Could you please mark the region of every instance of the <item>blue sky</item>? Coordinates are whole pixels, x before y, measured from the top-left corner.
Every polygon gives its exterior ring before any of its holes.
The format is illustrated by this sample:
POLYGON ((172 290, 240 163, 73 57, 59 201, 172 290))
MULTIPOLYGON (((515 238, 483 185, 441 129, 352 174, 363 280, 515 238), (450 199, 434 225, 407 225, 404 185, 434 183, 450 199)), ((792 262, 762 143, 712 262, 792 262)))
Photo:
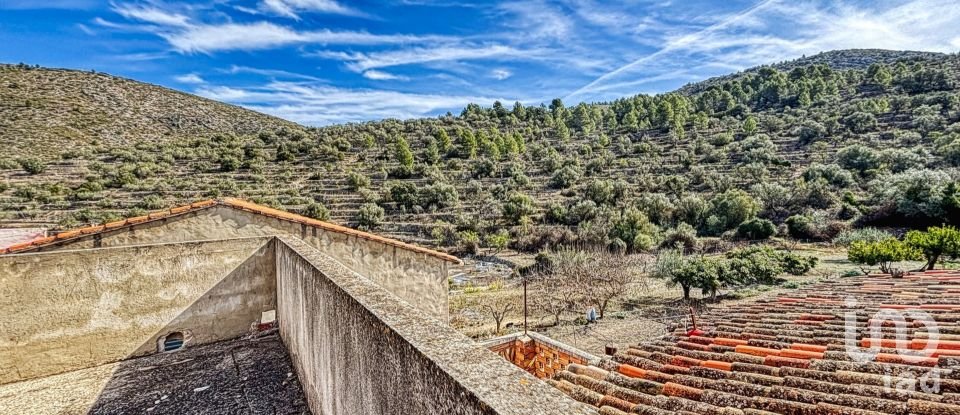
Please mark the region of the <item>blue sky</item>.
POLYGON ((441 0, 350 1, 340 0, 210 0, 188 1, 0 0, 0 62, 98 70, 241 105, 312 126, 387 118, 431 116, 462 109, 469 101, 488 106, 495 100, 538 104, 560 96, 567 104, 605 100, 640 93, 666 92, 691 82, 762 64, 791 59, 832 49, 875 48, 960 52, 960 9, 954 0, 874 1, 776 1, 627 0, 611 2, 584 0, 451 1, 441 0))

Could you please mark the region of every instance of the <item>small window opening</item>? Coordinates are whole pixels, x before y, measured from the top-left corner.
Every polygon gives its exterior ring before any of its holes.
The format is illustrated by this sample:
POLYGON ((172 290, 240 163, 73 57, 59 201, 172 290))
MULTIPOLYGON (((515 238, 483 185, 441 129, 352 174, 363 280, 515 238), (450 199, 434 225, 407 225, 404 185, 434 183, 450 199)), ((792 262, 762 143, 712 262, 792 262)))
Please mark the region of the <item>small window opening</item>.
POLYGON ((166 352, 175 351, 183 348, 184 342, 184 336, 182 332, 174 332, 169 334, 164 338, 163 345, 163 351, 166 352))

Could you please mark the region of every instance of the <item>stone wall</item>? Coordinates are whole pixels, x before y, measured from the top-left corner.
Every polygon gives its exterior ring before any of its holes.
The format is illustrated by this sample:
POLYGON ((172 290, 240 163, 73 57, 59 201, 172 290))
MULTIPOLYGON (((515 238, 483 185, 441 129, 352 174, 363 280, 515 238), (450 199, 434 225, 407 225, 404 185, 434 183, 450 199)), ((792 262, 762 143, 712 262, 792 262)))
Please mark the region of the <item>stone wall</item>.
POLYGON ((24 254, 0 256, 0 372, 0 384, 94 366, 157 351, 158 339, 174 331, 184 332, 188 346, 237 337, 246 333, 259 322, 262 312, 276 309, 275 251, 272 238, 243 239, 24 254))
POLYGON ((62 245, 46 247, 42 250, 75 249, 160 243, 165 243, 293 234, 349 268, 371 279, 388 291, 407 301, 430 315, 446 322, 448 315, 447 262, 439 258, 374 241, 253 213, 221 205, 171 217, 166 219, 139 224, 81 238, 62 245))
POLYGON ((278 296, 278 316, 281 334, 288 348, 313 413, 326 415, 355 414, 508 414, 541 415, 562 414, 595 414, 594 410, 570 399, 557 390, 510 364, 482 346, 435 319, 425 318, 422 312, 296 238, 281 237, 277 243, 276 264, 278 296))
POLYGON ((540 379, 552 378, 555 374, 564 370, 571 363, 586 365, 598 362, 599 358, 539 334, 531 332, 527 334, 519 333, 501 337, 484 342, 485 346, 508 361, 532 374, 540 379))

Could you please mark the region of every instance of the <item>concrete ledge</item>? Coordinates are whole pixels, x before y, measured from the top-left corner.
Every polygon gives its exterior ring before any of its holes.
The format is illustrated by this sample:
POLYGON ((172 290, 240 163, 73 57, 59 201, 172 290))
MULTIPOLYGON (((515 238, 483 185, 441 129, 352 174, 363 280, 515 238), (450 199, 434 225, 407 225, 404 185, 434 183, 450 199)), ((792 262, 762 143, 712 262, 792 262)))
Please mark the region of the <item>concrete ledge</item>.
POLYGON ((570 399, 561 392, 511 364, 479 344, 389 293, 370 281, 298 239, 280 236, 277 244, 278 310, 282 336, 288 348, 313 412, 319 414, 471 414, 560 415, 596 414, 595 409, 570 399))
POLYGON ((592 365, 598 364, 601 360, 601 358, 589 353, 546 336, 539 333, 529 331, 526 333, 514 333, 485 340, 479 343, 487 349, 510 342, 518 340, 525 342, 531 340, 551 347, 582 359, 588 362, 592 365))

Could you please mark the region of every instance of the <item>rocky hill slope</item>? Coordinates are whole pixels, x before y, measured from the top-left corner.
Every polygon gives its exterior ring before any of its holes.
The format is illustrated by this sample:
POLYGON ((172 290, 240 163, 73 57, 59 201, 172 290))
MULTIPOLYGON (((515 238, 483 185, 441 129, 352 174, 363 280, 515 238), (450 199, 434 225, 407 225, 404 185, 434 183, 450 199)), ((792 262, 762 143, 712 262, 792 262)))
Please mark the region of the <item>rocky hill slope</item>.
POLYGON ((410 241, 472 252, 478 245, 535 251, 551 243, 613 245, 638 251, 689 240, 691 234, 733 236, 747 223, 744 237, 764 236, 768 227, 806 239, 824 239, 847 227, 870 224, 921 225, 952 219, 960 202, 954 165, 960 162, 960 58, 954 55, 880 51, 842 51, 743 72, 658 96, 637 95, 606 103, 568 107, 557 99, 548 106, 468 105, 459 116, 305 128, 252 112, 157 87, 97 74, 11 67, 0 70, 0 139, 12 150, 0 156, 0 219, 9 224, 56 224, 68 226, 101 221, 207 197, 237 196, 354 226, 361 226, 410 241))
POLYGON ((133 145, 144 141, 160 145, 169 140, 194 136, 208 136, 214 133, 255 134, 263 130, 274 130, 281 127, 298 128, 296 124, 249 110, 161 87, 101 73, 29 67, 24 65, 0 65, 0 143, 6 148, 15 147, 15 156, 34 156, 44 158, 57 158, 60 154, 51 148, 60 150, 100 145, 133 145))

